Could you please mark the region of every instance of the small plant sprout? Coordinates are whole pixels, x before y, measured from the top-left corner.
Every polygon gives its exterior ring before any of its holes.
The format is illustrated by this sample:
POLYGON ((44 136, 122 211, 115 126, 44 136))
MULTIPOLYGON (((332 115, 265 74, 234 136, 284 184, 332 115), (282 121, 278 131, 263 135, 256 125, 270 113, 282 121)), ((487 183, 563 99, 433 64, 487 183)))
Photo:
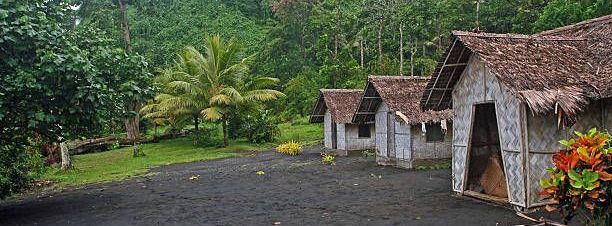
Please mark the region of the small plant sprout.
POLYGON ((335 165, 335 156, 331 154, 326 153, 322 153, 324 154, 321 154, 322 158, 322 160, 321 160, 323 164, 331 165, 335 165))

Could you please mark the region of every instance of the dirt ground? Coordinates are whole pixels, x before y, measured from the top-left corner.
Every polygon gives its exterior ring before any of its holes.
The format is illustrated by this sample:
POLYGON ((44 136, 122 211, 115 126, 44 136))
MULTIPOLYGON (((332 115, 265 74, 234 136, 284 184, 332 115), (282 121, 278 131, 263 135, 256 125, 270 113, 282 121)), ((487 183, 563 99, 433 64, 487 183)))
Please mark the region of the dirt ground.
POLYGON ((336 165, 324 165, 320 163, 319 147, 312 147, 300 156, 290 157, 271 152, 258 153, 248 157, 172 165, 154 169, 154 175, 105 184, 70 190, 40 198, 34 196, 0 204, 0 224, 5 225, 271 225, 275 224, 286 225, 513 225, 527 223, 516 215, 511 209, 453 195, 451 188, 450 170, 416 171, 377 166, 373 157, 354 156, 337 158, 336 165), (256 174, 258 170, 265 171, 263 175, 256 174), (188 178, 200 175, 198 179, 191 180, 188 178))

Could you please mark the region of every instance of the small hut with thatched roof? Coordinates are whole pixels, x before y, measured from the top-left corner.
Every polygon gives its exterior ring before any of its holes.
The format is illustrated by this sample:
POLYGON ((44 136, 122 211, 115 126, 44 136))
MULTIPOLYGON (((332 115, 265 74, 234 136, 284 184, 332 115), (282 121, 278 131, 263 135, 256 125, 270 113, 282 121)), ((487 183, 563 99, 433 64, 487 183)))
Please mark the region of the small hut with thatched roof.
POLYGON ((376 138, 376 162, 381 165, 391 165, 403 168, 411 168, 420 161, 428 161, 451 158, 451 151, 452 127, 449 120, 452 116, 452 110, 448 109, 439 112, 433 111, 422 112, 419 107, 419 102, 429 78, 413 76, 369 76, 365 90, 352 121, 357 124, 375 124, 376 138))
POLYGON ((352 118, 361 98, 363 91, 358 89, 321 89, 319 96, 310 118, 310 123, 324 123, 324 144, 327 149, 335 150, 338 155, 347 155, 347 151, 356 150, 373 149, 375 145, 374 126, 371 124, 356 124, 352 123, 352 118))
POLYGON ((611 15, 532 35, 477 33, 453 31, 451 44, 442 57, 422 96, 421 104, 422 110, 443 110, 452 108, 454 112, 453 125, 453 151, 452 178, 453 190, 462 194, 510 203, 518 207, 527 208, 541 206, 545 203, 538 194, 541 190, 538 180, 546 176, 546 168, 552 167, 551 157, 560 147, 558 140, 568 138, 575 130, 584 131, 592 127, 610 130, 612 122, 612 15, 611 15))

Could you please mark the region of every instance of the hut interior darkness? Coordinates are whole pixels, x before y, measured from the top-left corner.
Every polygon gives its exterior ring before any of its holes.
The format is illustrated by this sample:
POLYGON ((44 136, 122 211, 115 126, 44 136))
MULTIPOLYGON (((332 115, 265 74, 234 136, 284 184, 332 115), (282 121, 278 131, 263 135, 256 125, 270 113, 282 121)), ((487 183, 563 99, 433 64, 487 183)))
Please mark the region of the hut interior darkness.
POLYGON ((352 123, 352 118, 362 95, 363 91, 358 89, 321 89, 319 96, 310 118, 310 123, 324 123, 324 142, 325 148, 333 150, 339 155, 347 155, 348 151, 355 150, 373 149, 375 145, 374 127, 372 124, 360 123, 352 123))
POLYGON ((500 141, 494 103, 485 103, 475 105, 474 118, 469 151, 468 156, 469 156, 468 165, 469 163, 468 176, 468 190, 495 197, 507 199, 507 192, 505 176, 502 159, 500 141))
POLYGON ((551 156, 561 148, 557 140, 566 139, 576 131, 585 131, 593 127, 610 130, 612 114, 612 44, 612 14, 532 35, 478 33, 453 31, 450 45, 442 56, 421 98, 421 107, 423 111, 453 109, 453 115, 452 174, 453 190, 461 194, 471 195, 476 194, 499 198, 507 195, 507 202, 521 208, 539 207, 547 203, 538 194, 541 189, 538 180, 546 176, 545 169, 553 166, 551 156), (488 174, 504 175, 505 183, 493 181, 488 174), (486 170, 499 164, 503 170, 486 170))
POLYGON ((352 123, 363 124, 374 124, 376 133, 376 162, 381 165, 391 165, 403 168, 412 168, 421 161, 429 162, 441 159, 449 159, 451 155, 452 125, 449 121, 452 117, 452 110, 421 112, 419 106, 419 100, 429 78, 413 76, 369 76, 363 96, 353 117, 352 123), (426 132, 423 134, 421 123, 426 123, 426 132))

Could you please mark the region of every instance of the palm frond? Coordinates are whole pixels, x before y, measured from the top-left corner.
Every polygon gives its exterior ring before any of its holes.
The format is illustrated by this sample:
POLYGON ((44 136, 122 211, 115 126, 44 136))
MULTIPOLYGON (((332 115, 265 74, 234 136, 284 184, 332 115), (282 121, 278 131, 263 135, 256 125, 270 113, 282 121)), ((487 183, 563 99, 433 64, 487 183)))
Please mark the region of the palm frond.
POLYGON ((223 116, 224 114, 220 108, 216 107, 211 107, 204 109, 201 113, 201 114, 204 118, 205 119, 211 121, 216 121, 220 120, 223 116))

